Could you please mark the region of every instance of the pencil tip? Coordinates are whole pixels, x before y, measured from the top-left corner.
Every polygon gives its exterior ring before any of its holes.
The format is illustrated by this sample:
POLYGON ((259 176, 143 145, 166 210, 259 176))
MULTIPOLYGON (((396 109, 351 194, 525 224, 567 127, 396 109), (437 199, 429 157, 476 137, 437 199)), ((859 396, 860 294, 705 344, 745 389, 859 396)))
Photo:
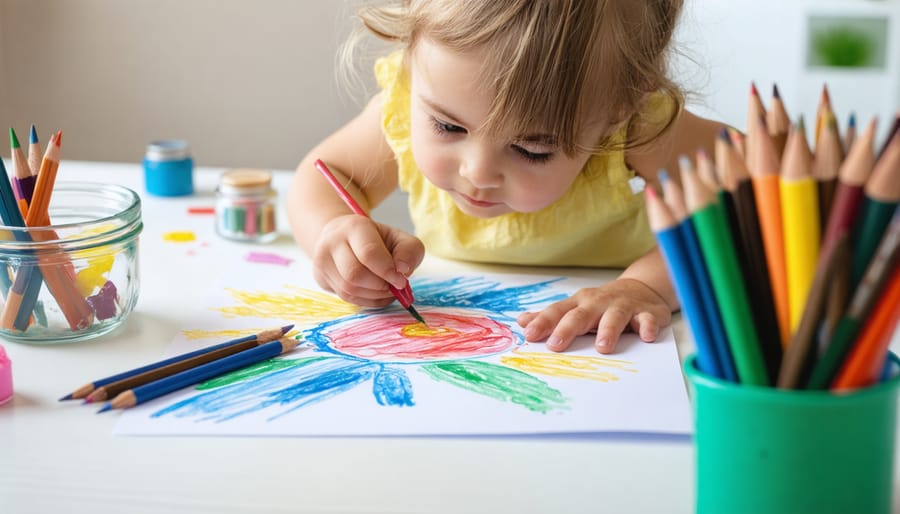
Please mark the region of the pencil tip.
POLYGON ((102 408, 97 411, 97 414, 99 414, 107 411, 111 409, 112 408, 111 403, 107 402, 102 408))
POLYGON ((34 144, 38 143, 38 138, 36 128, 34 124, 32 122, 30 129, 30 144, 34 144))
POLYGON ((730 137, 728 129, 724 127, 720 129, 718 136, 722 141, 730 145, 731 143, 731 137, 730 137))
POLYGON ((9 129, 10 144, 12 149, 14 150, 19 148, 20 146, 19 142, 14 129, 15 128, 11 127, 9 129))
POLYGON ((670 179, 668 171, 663 168, 658 171, 657 176, 660 182, 664 184, 665 183, 670 179))
POLYGON ((779 99, 780 99, 780 94, 777 86, 778 85, 773 83, 773 90, 772 94, 774 98, 779 99))
POLYGON ((682 171, 687 171, 693 169, 693 166, 690 158, 685 155, 681 155, 678 159, 679 166, 682 171))
POLYGON ((428 325, 427 324, 424 319, 412 305, 410 305, 407 309, 413 317, 417 319, 420 322, 426 325, 428 325))
POLYGON ((290 331, 295 325, 294 324, 290 324, 282 327, 281 328, 282 335, 283 335, 290 331))
POLYGON ((757 88, 754 81, 751 81, 751 93, 754 97, 758 97, 759 95, 757 88))
POLYGON ((855 113, 851 112, 849 116, 848 125, 849 127, 854 128, 856 127, 856 118, 855 113))
POLYGON ((93 403, 93 399, 89 396, 84 399, 83 404, 86 404, 93 403))
POLYGON ((73 399, 72 395, 71 393, 59 398, 58 402, 59 401, 65 401, 73 399))
POLYGON ((62 135, 61 130, 57 132, 55 140, 56 140, 56 145, 58 148, 61 144, 61 137, 62 135))

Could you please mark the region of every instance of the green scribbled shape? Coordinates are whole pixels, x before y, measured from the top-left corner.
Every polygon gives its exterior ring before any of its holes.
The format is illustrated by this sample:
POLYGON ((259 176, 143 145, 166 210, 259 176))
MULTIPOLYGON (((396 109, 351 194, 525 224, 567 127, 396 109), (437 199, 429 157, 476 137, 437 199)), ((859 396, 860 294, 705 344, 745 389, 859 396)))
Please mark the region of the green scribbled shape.
POLYGON ((434 379, 445 382, 470 391, 499 400, 515 403, 535 412, 546 413, 555 409, 566 409, 566 399, 561 392, 551 387, 545 382, 527 373, 503 366, 480 361, 469 360, 435 363, 421 365, 420 369, 434 379))
POLYGON ((303 366, 329 357, 317 356, 295 359, 286 359, 274 358, 234 371, 199 384, 196 388, 198 390, 212 389, 228 385, 248 379, 255 376, 287 368, 303 366))

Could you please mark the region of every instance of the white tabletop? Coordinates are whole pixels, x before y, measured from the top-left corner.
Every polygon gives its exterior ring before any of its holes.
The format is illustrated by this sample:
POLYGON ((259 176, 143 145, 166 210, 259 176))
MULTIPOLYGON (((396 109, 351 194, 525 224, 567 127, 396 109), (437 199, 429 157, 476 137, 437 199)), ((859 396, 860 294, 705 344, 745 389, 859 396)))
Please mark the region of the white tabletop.
MULTIPOLYGON (((281 209, 278 242, 263 246, 230 242, 215 236, 211 217, 187 216, 188 206, 213 206, 213 191, 221 169, 196 169, 194 196, 163 199, 146 194, 139 165, 63 161, 58 178, 110 182, 129 186, 142 196, 144 229, 140 245, 141 294, 135 310, 120 329, 92 341, 57 346, 39 346, 3 341, 13 363, 16 395, 0 409, 0 513, 245 513, 282 512, 375 513, 464 513, 692 512, 694 496, 694 456, 691 442, 616 438, 409 438, 119 437, 111 435, 117 415, 97 415, 56 399, 90 379, 158 360, 230 258, 253 250, 274 252, 304 258, 294 245, 281 209), (195 257, 162 241, 162 234, 176 229, 191 230, 198 234, 195 257), (182 223, 173 227, 173 213, 182 223)), ((408 226, 400 196, 372 213, 378 220, 408 226)), ((682 358, 694 350, 681 318, 676 317, 675 333, 682 358)), ((290 176, 287 171, 275 173, 275 184, 282 196, 290 176)), ((612 278, 612 272, 581 270, 601 280, 612 278)), ((426 258, 425 267, 439 265, 426 258)))

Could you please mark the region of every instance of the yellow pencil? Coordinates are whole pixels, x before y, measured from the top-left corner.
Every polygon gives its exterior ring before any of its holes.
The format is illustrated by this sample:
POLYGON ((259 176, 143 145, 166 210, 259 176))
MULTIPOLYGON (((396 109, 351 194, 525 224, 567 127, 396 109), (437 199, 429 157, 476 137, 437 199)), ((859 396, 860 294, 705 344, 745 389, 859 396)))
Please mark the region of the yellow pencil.
POLYGON ((789 325, 791 333, 795 331, 800 322, 815 272, 820 242, 820 225, 817 182, 811 175, 812 166, 809 149, 802 128, 798 127, 790 131, 781 168, 780 193, 789 311, 789 325))

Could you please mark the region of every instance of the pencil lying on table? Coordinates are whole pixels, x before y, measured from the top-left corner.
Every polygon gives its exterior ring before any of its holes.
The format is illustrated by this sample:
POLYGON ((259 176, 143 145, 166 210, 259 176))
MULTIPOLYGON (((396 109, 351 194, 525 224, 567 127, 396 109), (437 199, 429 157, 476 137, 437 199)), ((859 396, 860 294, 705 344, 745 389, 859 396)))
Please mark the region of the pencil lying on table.
MULTIPOLYGON (((318 170, 323 176, 329 184, 338 194, 345 203, 354 213, 362 216, 369 217, 367 213, 363 210, 355 200, 337 180, 324 163, 320 159, 316 159, 315 165, 318 170)), ((388 284, 390 291, 404 308, 415 318, 423 324, 427 324, 422 317, 413 306, 414 298, 413 294, 408 282, 404 289, 397 289, 393 285, 388 284)))
POLYGON ((71 393, 61 398, 60 401, 86 398, 97 389, 149 372, 228 347, 245 343, 252 342, 258 345, 278 339, 292 329, 294 325, 287 325, 282 327, 262 331, 258 333, 238 338, 191 352, 173 357, 88 383, 80 387, 71 393))
POLYGON ((113 409, 119 409, 132 407, 186 387, 279 355, 291 351, 298 345, 299 341, 293 338, 282 338, 277 340, 226 357, 126 391, 122 392, 101 408, 98 413, 113 409))

